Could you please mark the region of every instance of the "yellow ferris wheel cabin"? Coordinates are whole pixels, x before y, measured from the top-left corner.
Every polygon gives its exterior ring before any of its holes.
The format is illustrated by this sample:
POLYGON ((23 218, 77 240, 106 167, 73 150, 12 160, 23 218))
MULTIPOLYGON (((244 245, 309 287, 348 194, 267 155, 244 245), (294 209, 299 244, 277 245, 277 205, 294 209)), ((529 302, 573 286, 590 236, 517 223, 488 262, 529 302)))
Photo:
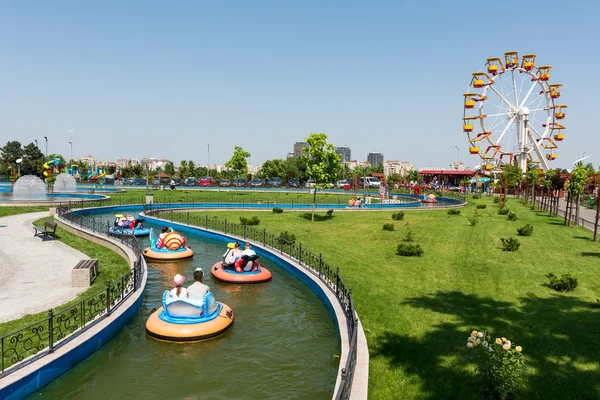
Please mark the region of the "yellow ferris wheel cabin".
POLYGON ((557 154, 555 153, 548 153, 547 155, 546 153, 546 158, 551 161, 556 159, 557 158, 557 154))
POLYGON ((559 83, 555 83, 557 84, 552 84, 548 85, 550 90, 550 94, 551 98, 555 99, 559 98, 561 94, 560 93, 558 89, 563 85, 559 83))
POLYGON ((554 106, 555 112, 555 118, 559 120, 565 119, 566 115, 564 111, 567 107, 566 105, 556 105, 554 106))
POLYGON ((549 72, 552 67, 550 66, 541 66, 538 68, 539 74, 538 79, 541 81, 548 81, 550 77, 550 73, 549 72))
POLYGON ((474 88, 481 88, 487 85, 493 84, 494 83, 493 79, 483 72, 476 72, 471 75, 473 75, 472 84, 474 88), (488 83, 485 83, 484 78, 488 80, 488 83))
POLYGON ((535 54, 525 54, 527 55, 523 55, 521 67, 527 71, 531 71, 534 67, 535 60, 536 56, 535 54))
POLYGON ((518 66, 519 64, 518 52, 514 51, 510 51, 512 52, 506 52, 505 55, 505 64, 506 68, 513 68, 518 66))
POLYGON ((488 58, 486 63, 487 67, 487 71, 493 75, 495 75, 500 72, 505 72, 505 70, 500 58, 488 58))

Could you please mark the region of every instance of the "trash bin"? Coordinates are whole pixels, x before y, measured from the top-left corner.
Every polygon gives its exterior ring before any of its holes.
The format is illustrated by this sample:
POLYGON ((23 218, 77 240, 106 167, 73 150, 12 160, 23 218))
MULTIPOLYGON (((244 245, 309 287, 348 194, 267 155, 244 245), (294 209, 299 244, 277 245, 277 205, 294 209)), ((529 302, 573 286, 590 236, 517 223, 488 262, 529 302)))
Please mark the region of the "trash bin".
POLYGON ((350 189, 350 184, 344 184, 344 186, 343 186, 345 191, 349 191, 350 189))

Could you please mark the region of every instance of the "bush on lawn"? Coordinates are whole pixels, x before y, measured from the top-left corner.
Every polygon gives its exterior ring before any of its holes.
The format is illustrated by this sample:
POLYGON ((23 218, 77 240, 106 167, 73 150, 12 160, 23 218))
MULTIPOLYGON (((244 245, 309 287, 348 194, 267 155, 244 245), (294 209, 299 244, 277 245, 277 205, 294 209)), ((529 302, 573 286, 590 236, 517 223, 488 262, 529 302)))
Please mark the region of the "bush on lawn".
POLYGON ((517 231, 520 236, 531 236, 533 231, 533 227, 529 224, 526 224, 525 226, 517 228, 517 231))
POLYGON ((488 206, 484 204, 483 204, 479 204, 475 207, 478 209, 484 209, 488 206))
POLYGON ((395 227, 394 224, 390 223, 387 223, 383 224, 383 230, 390 231, 394 231, 395 227))
POLYGON ((509 212, 508 215, 507 219, 511 221, 516 221, 517 219, 517 215, 513 212, 509 212))
POLYGON ((449 209, 447 213, 449 214, 447 215, 460 215, 461 211, 462 210, 455 208, 451 208, 453 209, 449 209))
POLYGON ((273 213, 283 213, 283 209, 279 207, 275 207, 272 209, 273 213))
POLYGON ((240 221, 241 225, 249 225, 247 226, 259 225, 260 223, 260 219, 256 216, 254 216, 250 218, 240 217, 240 221))
POLYGON ((557 291, 560 291, 565 293, 569 291, 574 290, 578 285, 578 280, 569 273, 561 275, 560 279, 552 273, 548 273, 546 276, 550 281, 545 285, 557 291))
POLYGON ((397 245, 396 254, 402 256, 416 256, 420 257, 424 252, 422 248, 421 248, 419 244, 402 243, 397 245))
POLYGON ((392 219, 398 221, 399 221, 403 220, 404 216, 404 211, 399 211, 401 212, 393 213, 392 215, 392 219))
POLYGON ((501 215, 506 215, 511 211, 507 208, 502 208, 498 210, 498 214, 501 215))
POLYGON ((501 239, 503 246, 503 251, 512 252, 513 252, 518 250, 520 246, 520 242, 516 238, 512 238, 504 239, 506 238, 501 238, 501 239))

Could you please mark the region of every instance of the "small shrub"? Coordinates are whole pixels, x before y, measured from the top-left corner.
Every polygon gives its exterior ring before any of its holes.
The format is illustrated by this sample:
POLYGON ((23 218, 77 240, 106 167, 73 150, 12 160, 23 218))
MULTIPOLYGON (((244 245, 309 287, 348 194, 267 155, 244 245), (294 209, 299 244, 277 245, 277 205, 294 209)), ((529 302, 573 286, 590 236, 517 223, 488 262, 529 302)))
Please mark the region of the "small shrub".
POLYGON ((503 247, 503 251, 512 252, 516 251, 518 250, 520 246, 520 242, 516 238, 512 238, 504 239, 506 238, 501 238, 502 243, 503 247))
POLYGON ((403 241, 408 242, 412 242, 414 239, 414 234, 411 229, 407 227, 403 237, 403 241))
POLYGON ((396 213, 393 213, 392 215, 392 219, 398 221, 399 221, 403 220, 404 216, 404 211, 400 211, 396 213))
POLYGON ((513 212, 509 212, 507 218, 508 220, 512 221, 516 221, 517 219, 517 215, 513 212))
POLYGON ((394 224, 390 223, 387 223, 383 224, 383 230, 390 231, 394 231, 395 227, 394 224))
POLYGON ((574 277, 572 277, 569 273, 561 275, 560 279, 552 273, 548 273, 546 276, 550 281, 545 285, 557 291, 560 291, 565 293, 569 291, 574 290, 578 285, 578 280, 574 277))
POLYGON ((272 209, 273 213, 283 213, 283 209, 279 207, 275 207, 272 209))
POLYGON ((476 226, 479 221, 478 217, 477 208, 472 215, 467 216, 467 218, 471 226, 476 226))
POLYGON ((506 215, 511 211, 507 208, 502 208, 498 210, 498 214, 501 215, 506 215))
POLYGON ((499 204, 500 200, 500 198, 498 197, 494 197, 494 201, 493 199, 494 204, 499 204))
POLYGON ((529 224, 526 224, 525 226, 517 228, 517 231, 520 236, 531 236, 533 231, 533 227, 529 224))
POLYGON ((296 238, 297 237, 293 234, 288 232, 289 231, 283 231, 285 232, 281 232, 278 239, 279 239, 280 244, 292 244, 295 242, 296 238))
POLYGON ((525 362, 522 352, 523 348, 513 343, 504 337, 500 338, 495 338, 491 334, 487 334, 483 332, 473 331, 467 342, 467 348, 472 349, 478 348, 477 353, 478 358, 476 370, 480 380, 479 386, 484 399, 512 399, 516 398, 516 394, 523 384, 523 369, 525 362))
POLYGON ((484 209, 488 206, 484 204, 483 204, 479 204, 475 207, 478 209, 484 209))
POLYGON ((482 197, 478 194, 476 194, 471 197, 474 199, 479 199, 482 197))
POLYGON ((255 226, 260 224, 260 219, 256 216, 254 216, 250 218, 240 217, 240 221, 241 225, 255 226))
POLYGON ((402 256, 416 256, 420 257, 424 252, 424 251, 420 246, 419 244, 402 243, 397 245, 396 254, 402 256))
POLYGON ((449 214, 447 215, 460 215, 461 211, 461 210, 456 208, 452 208, 450 209, 449 209, 447 213, 449 214))

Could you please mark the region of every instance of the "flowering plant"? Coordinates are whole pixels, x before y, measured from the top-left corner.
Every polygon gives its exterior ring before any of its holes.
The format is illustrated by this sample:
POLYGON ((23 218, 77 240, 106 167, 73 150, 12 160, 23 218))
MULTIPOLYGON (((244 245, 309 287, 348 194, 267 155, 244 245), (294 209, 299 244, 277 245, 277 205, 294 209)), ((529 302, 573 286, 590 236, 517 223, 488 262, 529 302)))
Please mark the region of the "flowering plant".
POLYGON ((494 338, 490 335, 487 335, 483 332, 473 331, 467 342, 467 347, 471 349, 478 348, 481 359, 477 367, 477 373, 482 377, 482 393, 486 398, 495 399, 511 399, 516 397, 517 389, 521 386, 523 375, 524 357, 522 353, 522 347, 516 345, 506 338, 494 338))

